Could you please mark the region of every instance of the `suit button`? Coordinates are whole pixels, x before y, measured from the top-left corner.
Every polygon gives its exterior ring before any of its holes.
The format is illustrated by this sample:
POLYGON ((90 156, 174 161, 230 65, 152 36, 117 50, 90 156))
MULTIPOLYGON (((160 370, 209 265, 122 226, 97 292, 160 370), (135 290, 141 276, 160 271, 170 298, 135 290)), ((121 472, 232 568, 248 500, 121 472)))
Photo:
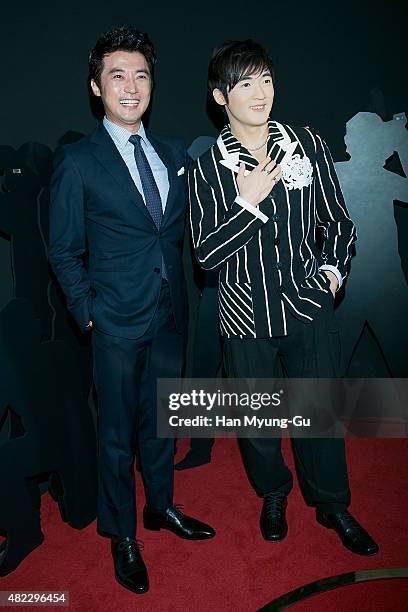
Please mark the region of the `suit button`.
POLYGON ((159 274, 160 272, 160 268, 156 267, 152 270, 156 273, 159 274))
POLYGON ((272 220, 276 222, 277 221, 279 220, 279 215, 280 214, 276 213, 272 216, 272 220))
POLYGON ((278 237, 276 237, 274 241, 275 246, 276 245, 279 245, 280 243, 280 238, 278 237))
POLYGON ((286 287, 283 285, 282 284, 279 288, 279 290, 282 294, 283 293, 286 291, 286 287))
POLYGON ((277 270, 281 270, 283 266, 282 267, 282 262, 277 262, 275 265, 277 270))

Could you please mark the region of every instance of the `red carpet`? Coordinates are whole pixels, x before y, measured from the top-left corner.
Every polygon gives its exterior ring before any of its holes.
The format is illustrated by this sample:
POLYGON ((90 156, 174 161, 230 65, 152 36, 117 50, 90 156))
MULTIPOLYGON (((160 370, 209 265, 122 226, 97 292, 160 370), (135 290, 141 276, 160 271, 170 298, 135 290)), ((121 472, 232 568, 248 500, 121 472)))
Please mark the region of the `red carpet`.
MULTIPOLYGON (((288 510, 289 532, 287 539, 279 544, 266 543, 260 536, 258 525, 261 503, 248 484, 235 440, 218 440, 214 448, 214 460, 210 465, 176 474, 176 502, 185 504, 185 511, 212 524, 217 531, 217 538, 206 542, 184 542, 168 532, 149 532, 140 527, 138 536, 145 543, 144 558, 149 570, 151 589, 147 595, 138 596, 124 590, 114 580, 108 540, 97 536, 94 523, 82 531, 73 530, 61 521, 56 505, 47 494, 42 497, 42 522, 45 540, 20 566, 14 573, 0 581, 0 589, 66 591, 70 592, 70 609, 87 612, 139 610, 158 611, 254 611, 288 591, 315 580, 336 574, 365 569, 408 566, 407 510, 408 506, 408 444, 406 440, 352 440, 347 443, 353 497, 351 511, 377 539, 381 549, 377 556, 367 558, 355 556, 340 545, 335 535, 315 523, 313 510, 305 505, 296 485, 290 496, 288 510)), ((315 612, 341 610, 372 612, 407 610, 408 582, 395 580, 346 587, 314 597, 294 606, 294 610, 315 612)), ((285 440, 284 446, 286 459, 293 466, 289 445, 285 440)), ((186 442, 181 442, 179 456, 185 455, 186 442)), ((144 503, 140 494, 139 512, 144 503)))

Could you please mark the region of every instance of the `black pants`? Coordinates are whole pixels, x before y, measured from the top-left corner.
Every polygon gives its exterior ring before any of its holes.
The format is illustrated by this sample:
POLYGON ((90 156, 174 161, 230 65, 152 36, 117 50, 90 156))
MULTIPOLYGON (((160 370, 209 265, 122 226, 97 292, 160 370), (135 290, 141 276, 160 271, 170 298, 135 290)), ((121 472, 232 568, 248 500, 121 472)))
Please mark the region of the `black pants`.
POLYGON ((147 505, 160 510, 165 509, 173 502, 173 472, 174 440, 156 438, 156 380, 161 377, 180 377, 184 351, 185 337, 176 331, 173 317, 168 284, 163 282, 158 306, 150 327, 143 337, 136 340, 124 339, 93 331, 94 377, 98 398, 99 463, 98 468, 98 530, 110 535, 135 537, 136 531, 136 509, 134 464, 136 445, 139 449, 140 463, 147 505))
MULTIPOLYGON (((224 339, 224 366, 228 377, 243 378, 271 378, 276 377, 311 378, 333 378, 339 376, 340 360, 339 329, 333 313, 333 298, 329 293, 321 310, 313 322, 305 323, 291 316, 288 322, 289 336, 262 339, 238 338, 224 339)), ((298 476, 304 497, 307 503, 329 513, 342 511, 350 504, 350 497, 344 440, 340 438, 295 438, 292 442, 298 476)), ((242 438, 239 443, 247 473, 257 493, 262 496, 271 491, 282 491, 288 494, 293 486, 293 477, 282 456, 280 438, 242 438)))

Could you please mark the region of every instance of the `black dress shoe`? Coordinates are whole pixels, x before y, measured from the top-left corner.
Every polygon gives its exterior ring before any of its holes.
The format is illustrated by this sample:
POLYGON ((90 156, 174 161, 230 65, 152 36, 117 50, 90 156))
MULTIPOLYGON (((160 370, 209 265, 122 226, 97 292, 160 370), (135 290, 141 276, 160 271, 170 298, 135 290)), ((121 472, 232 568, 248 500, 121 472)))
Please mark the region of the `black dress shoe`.
POLYGON ((262 535, 266 541, 277 542, 282 540, 286 537, 288 529, 286 518, 287 496, 281 492, 272 492, 264 495, 264 501, 260 519, 260 527, 262 535))
POLYGON ((111 544, 112 556, 113 556, 116 580, 125 588, 135 593, 142 594, 148 591, 149 585, 147 570, 139 550, 139 546, 134 538, 126 537, 124 538, 113 538, 111 544))
POLYGON ((207 453, 199 453, 194 451, 190 449, 182 460, 175 464, 174 469, 178 471, 189 469, 201 466, 207 464, 211 462, 211 452, 207 453))
POLYGON ((347 510, 339 513, 329 514, 316 510, 316 517, 318 522, 325 527, 336 531, 345 547, 354 553, 367 556, 376 554, 379 550, 378 545, 358 522, 354 518, 347 510))
POLYGON ((143 512, 144 527, 149 530, 157 531, 161 529, 166 529, 173 532, 178 536, 185 539, 196 540, 208 539, 215 536, 215 532, 213 528, 208 525, 193 518, 183 514, 177 507, 171 506, 165 511, 158 511, 145 506, 143 512))

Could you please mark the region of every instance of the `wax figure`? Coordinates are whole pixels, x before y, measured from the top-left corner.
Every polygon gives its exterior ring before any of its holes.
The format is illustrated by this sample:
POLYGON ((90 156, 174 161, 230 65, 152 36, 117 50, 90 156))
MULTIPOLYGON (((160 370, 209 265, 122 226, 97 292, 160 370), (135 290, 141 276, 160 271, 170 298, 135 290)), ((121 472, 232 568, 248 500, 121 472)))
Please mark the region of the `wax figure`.
POLYGON ((97 41, 89 56, 89 75, 93 94, 101 99, 105 113, 103 121, 90 136, 57 151, 51 193, 50 261, 67 298, 67 304, 79 327, 92 333, 94 360, 94 377, 98 398, 99 469, 98 530, 111 537, 116 579, 125 587, 137 593, 145 592, 149 589, 148 575, 136 539, 136 514, 134 460, 137 442, 146 499, 143 515, 144 528, 154 530, 166 529, 185 539, 204 539, 214 536, 214 529, 182 513, 173 505, 173 466, 174 440, 156 438, 156 380, 160 377, 180 377, 185 343, 186 301, 181 257, 187 198, 185 146, 178 140, 160 138, 144 129, 142 118, 149 105, 153 84, 155 53, 149 38, 131 26, 122 26, 107 33, 97 41), (89 263, 83 264, 85 252, 89 263))
MULTIPOLYGON (((215 53, 209 65, 208 86, 213 100, 225 110, 229 123, 223 128, 216 143, 189 168, 192 234, 196 256, 203 269, 219 271, 219 311, 225 370, 228 377, 337 377, 339 365, 338 327, 333 313, 335 293, 345 279, 356 235, 345 205, 328 148, 316 130, 283 125, 269 118, 274 98, 273 66, 267 52, 254 41, 225 42, 215 53), (319 250, 316 244, 316 228, 324 231, 323 249, 319 250)), ((336 530, 345 546, 355 553, 369 555, 378 552, 378 546, 348 511, 350 495, 343 439, 317 439, 300 438, 292 440, 298 475, 306 502, 316 508, 317 521, 326 527, 336 530)), ((260 522, 263 538, 276 543, 287 535, 286 506, 294 478, 282 458, 280 439, 246 438, 239 441, 249 477, 257 493, 264 498, 260 522)))

